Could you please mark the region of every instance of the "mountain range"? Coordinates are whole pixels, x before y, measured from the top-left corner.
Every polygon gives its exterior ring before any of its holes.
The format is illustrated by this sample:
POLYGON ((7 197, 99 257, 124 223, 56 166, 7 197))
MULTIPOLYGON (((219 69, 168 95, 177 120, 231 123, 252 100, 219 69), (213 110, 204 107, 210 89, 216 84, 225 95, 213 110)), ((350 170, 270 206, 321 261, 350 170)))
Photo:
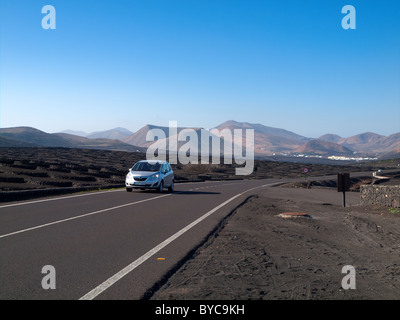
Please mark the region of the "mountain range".
POLYGON ((89 133, 88 133, 81 131, 65 130, 59 133, 64 133, 83 137, 91 139, 107 139, 118 140, 122 140, 127 137, 134 133, 127 129, 119 127, 116 128, 104 131, 100 131, 89 133))
POLYGON ((0 128, 0 147, 50 147, 73 148, 115 150, 135 152, 145 152, 144 148, 139 147, 128 144, 116 139, 96 138, 92 139, 76 135, 65 133, 47 133, 31 127, 15 127, 11 128, 0 128))
MULTIPOLYGON (((229 120, 213 128, 219 130, 228 129, 232 132, 236 129, 254 129, 254 152, 257 157, 264 157, 279 154, 293 155, 300 154, 309 154, 326 156, 333 155, 352 156, 356 154, 374 156, 381 158, 400 157, 400 133, 396 133, 389 136, 385 136, 370 132, 363 133, 344 138, 334 134, 325 134, 316 139, 309 138, 284 129, 270 127, 260 124, 254 124, 229 120)), ((156 126, 148 124, 135 132, 122 128, 117 128, 109 130, 90 133, 66 130, 59 133, 47 133, 31 127, 0 128, 0 147, 50 147, 83 148, 118 150, 134 152, 145 152, 153 142, 145 140, 147 133, 153 129, 161 129, 164 133, 165 145, 169 146, 170 139, 178 137, 169 137, 169 127, 156 126)), ((194 130, 200 137, 203 128, 189 128, 194 130)), ((182 130, 188 128, 178 127, 177 134, 182 130)), ((186 142, 178 142, 178 149, 181 145, 186 142)), ((198 147, 201 147, 200 141, 198 147)))

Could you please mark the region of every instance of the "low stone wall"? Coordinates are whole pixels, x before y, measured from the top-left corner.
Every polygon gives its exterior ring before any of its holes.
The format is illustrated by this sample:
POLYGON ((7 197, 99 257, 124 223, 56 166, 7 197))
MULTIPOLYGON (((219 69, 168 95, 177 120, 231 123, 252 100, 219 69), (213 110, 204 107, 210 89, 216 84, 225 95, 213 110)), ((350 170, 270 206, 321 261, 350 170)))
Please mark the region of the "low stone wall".
POLYGON ((363 185, 360 188, 361 200, 361 204, 370 204, 386 206, 400 208, 400 185, 392 186, 363 185))

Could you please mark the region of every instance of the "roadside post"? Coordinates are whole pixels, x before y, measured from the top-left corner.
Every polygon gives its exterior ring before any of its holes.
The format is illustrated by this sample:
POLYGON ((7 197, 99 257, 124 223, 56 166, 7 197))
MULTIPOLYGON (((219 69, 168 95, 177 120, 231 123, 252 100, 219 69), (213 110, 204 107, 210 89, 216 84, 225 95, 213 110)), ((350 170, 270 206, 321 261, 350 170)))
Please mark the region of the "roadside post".
POLYGON ((305 181, 307 178, 307 174, 309 170, 307 169, 309 168, 304 168, 303 171, 305 175, 305 181))
POLYGON ((346 206, 345 192, 350 190, 350 174, 348 173, 338 173, 337 176, 337 191, 339 192, 343 192, 343 207, 347 207, 346 206))

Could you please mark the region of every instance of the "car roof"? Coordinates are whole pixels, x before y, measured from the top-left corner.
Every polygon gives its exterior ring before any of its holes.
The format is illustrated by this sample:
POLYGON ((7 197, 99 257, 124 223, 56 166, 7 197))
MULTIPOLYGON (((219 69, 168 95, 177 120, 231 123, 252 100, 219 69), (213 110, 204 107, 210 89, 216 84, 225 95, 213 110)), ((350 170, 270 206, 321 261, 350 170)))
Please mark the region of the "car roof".
POLYGON ((138 162, 147 162, 151 164, 159 163, 162 164, 168 163, 167 161, 161 160, 141 160, 138 162))

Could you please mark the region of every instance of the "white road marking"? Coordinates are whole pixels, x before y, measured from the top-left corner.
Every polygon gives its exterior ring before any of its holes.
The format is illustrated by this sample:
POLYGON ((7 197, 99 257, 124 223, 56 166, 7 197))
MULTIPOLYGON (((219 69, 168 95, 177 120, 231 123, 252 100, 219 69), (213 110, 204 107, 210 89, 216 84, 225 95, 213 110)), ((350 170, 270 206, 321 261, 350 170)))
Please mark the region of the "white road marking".
MULTIPOLYGON (((88 191, 87 193, 68 196, 38 200, 31 201, 21 202, 5 205, 0 205, 0 208, 5 208, 9 207, 26 205, 45 202, 60 200, 68 199, 78 197, 82 197, 87 196, 96 195, 104 193, 116 192, 125 191, 125 188, 120 188, 116 190, 99 191, 93 192, 88 191)), ((224 186, 233 184, 234 183, 224 184, 226 185, 222 184, 226 181, 211 181, 207 182, 197 182, 183 183, 186 185, 190 184, 207 183, 219 183, 224 186)), ((194 189, 192 189, 188 191, 192 191, 194 189)))
POLYGON ((92 300, 110 287, 122 278, 128 274, 147 260, 186 232, 199 223, 227 204, 245 193, 246 193, 255 189, 273 185, 277 183, 272 183, 261 186, 255 187, 247 190, 232 197, 211 210, 206 213, 185 227, 168 238, 152 249, 115 274, 83 296, 78 300, 92 300))
POLYGON ((238 197, 242 195, 242 193, 240 193, 235 196, 227 200, 191 223, 149 251, 115 274, 98 286, 83 296, 78 300, 92 300, 111 286, 129 273, 144 262, 176 239, 203 220, 225 205, 238 197))
POLYGON ((103 191, 95 192, 89 192, 84 194, 74 195, 69 196, 61 197, 46 199, 32 201, 22 202, 6 205, 4 205, 0 206, 0 208, 3 208, 17 206, 32 204, 44 202, 60 200, 86 196, 96 195, 104 193, 117 192, 121 191, 125 191, 125 189, 121 189, 123 188, 116 190, 103 191))
POLYGON ((29 228, 2 235, 0 235, 0 238, 4 238, 10 236, 21 233, 37 229, 65 222, 81 218, 109 211, 125 207, 141 203, 157 199, 164 197, 170 196, 172 194, 166 194, 160 196, 154 197, 147 199, 141 200, 134 202, 117 206, 100 210, 93 212, 88 213, 77 216, 56 221, 44 224, 29 228))

